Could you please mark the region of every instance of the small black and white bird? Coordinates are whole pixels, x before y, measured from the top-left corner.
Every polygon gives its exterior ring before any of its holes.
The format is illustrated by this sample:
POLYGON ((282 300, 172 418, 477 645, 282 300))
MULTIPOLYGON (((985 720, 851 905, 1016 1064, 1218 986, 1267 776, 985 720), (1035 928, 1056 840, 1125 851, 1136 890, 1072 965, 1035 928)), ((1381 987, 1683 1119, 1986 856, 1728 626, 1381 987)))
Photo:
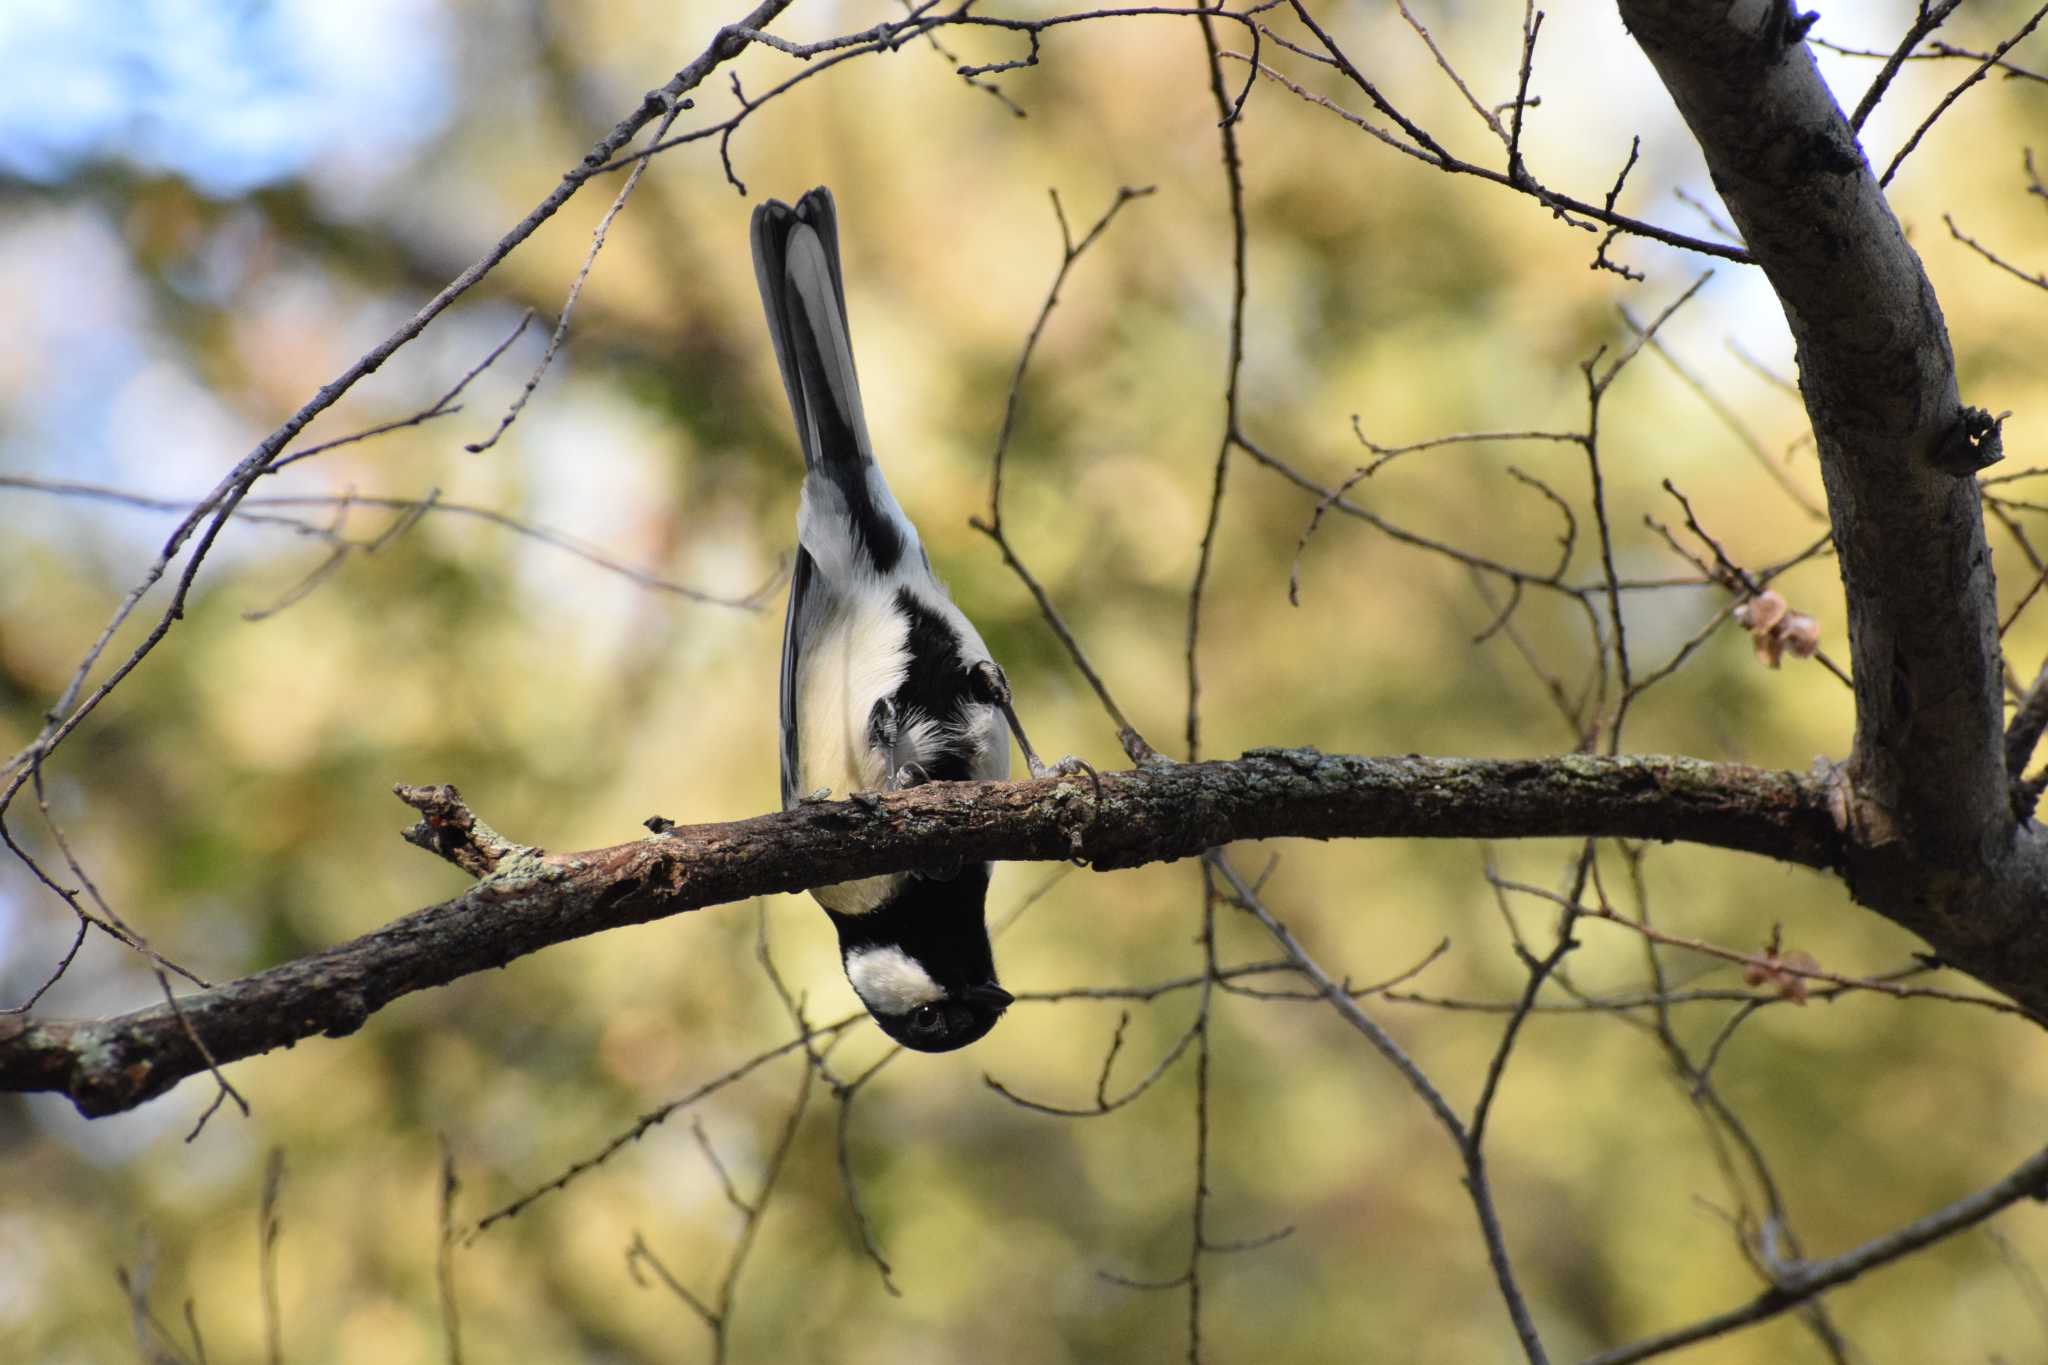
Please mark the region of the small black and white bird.
MULTIPOLYGON (((823 796, 903 789, 929 781, 1006 780, 1010 772, 1009 733, 1014 733, 1034 776, 1046 773, 1018 726, 1008 683, 973 625, 951 600, 876 462, 863 414, 847 322, 833 197, 821 186, 792 206, 770 199, 752 215, 752 245, 758 283, 806 463, 780 675, 781 793, 785 809, 823 796)), ((962 868, 878 876, 813 889, 838 931, 844 969, 854 990, 886 1034, 913 1049, 940 1053, 973 1043, 987 1033, 1014 998, 998 984, 983 913, 992 867, 981 863, 962 868)))

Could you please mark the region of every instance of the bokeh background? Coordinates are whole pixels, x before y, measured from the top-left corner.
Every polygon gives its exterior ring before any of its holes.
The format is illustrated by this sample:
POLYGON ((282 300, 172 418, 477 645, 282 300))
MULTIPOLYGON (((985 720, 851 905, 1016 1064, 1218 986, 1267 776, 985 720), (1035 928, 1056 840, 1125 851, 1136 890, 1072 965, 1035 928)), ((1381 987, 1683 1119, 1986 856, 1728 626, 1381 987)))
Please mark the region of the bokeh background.
MULTIPOLYGON (((730 143, 740 196, 705 143, 656 158, 588 278, 566 345, 503 440, 472 455, 520 390, 618 180, 601 180, 307 434, 316 441, 418 413, 537 308, 541 318, 445 417, 292 465, 212 552, 183 623, 49 765, 50 804, 108 900, 168 957, 221 980, 342 940, 462 889, 459 873, 401 842, 392 782, 452 782, 511 837, 561 850, 634 838, 644 817, 721 821, 773 806, 779 592, 751 608, 692 601, 460 508, 495 511, 673 583, 736 600, 773 580, 790 547, 799 464, 753 288, 745 222, 760 196, 836 189, 868 412, 890 477, 940 569, 1011 673, 1040 748, 1120 764, 1112 731, 992 544, 973 530, 1016 356, 1060 260, 1051 189, 1078 233, 1126 186, 1150 186, 1074 269, 1025 385, 1009 469, 1007 528, 1142 731, 1184 754, 1186 609, 1222 422, 1230 228, 1198 30, 1156 17, 1063 29, 991 99, 926 44, 845 64, 761 108, 730 143), (336 535, 373 543, 399 513, 336 499, 436 497, 443 506, 306 586, 336 535)), ((0 529, 0 750, 19 749, 175 519, 54 481, 185 503, 520 219, 595 140, 740 12, 694 0, 366 0, 357 4, 13 1, 0 9, 0 529)), ((853 1009, 823 916, 788 896, 603 935, 395 1004, 360 1031, 233 1067, 254 1113, 222 1112, 186 1140, 212 1091, 197 1080, 132 1114, 88 1123, 51 1097, 0 1098, 0 1359, 56 1363, 136 1359, 126 1272, 191 1359, 186 1304, 213 1362, 264 1358, 259 1212, 268 1152, 283 1152, 274 1273, 285 1354, 300 1362, 445 1359, 437 1269, 443 1142, 461 1227, 584 1159, 649 1112, 791 1038, 791 1020, 755 959, 758 934, 814 1020, 853 1009)), ((845 1147, 900 1298, 861 1251, 835 1156, 839 1103, 812 1092, 740 1277, 725 1349, 732 1361, 1153 1360, 1187 1353, 1188 1299, 1103 1278, 1171 1278, 1185 1266, 1198 1127, 1190 1057, 1116 1114, 1077 1122, 1025 1111, 987 1086, 1085 1109, 1122 1009, 1132 1011, 1110 1092, 1142 1077, 1189 1025, 1195 993, 1024 1005, 967 1053, 894 1060, 860 1090, 845 1147)), ((1578 430, 1587 417, 1581 361, 1672 301, 1708 262, 1634 241, 1614 249, 1645 281, 1587 269, 1597 240, 1499 188, 1437 174, 1267 83, 1242 120, 1251 225, 1243 421, 1302 471, 1334 483, 1365 459, 1350 422, 1387 445, 1467 430, 1578 430)), ((1211 1236, 1290 1238, 1201 1265, 1205 1359, 1483 1361, 1516 1353, 1446 1140, 1400 1081, 1325 1007, 1218 995, 1207 1098, 1211 1236)), ((1365 753, 1544 754, 1575 743, 1530 661, 1576 685, 1594 657, 1578 612, 1539 594, 1481 644, 1493 608, 1461 566, 1334 517, 1290 572, 1314 498, 1240 459, 1231 465, 1201 635, 1204 752, 1286 743, 1365 753)), ((1568 1359, 1748 1298, 1760 1287, 1729 1224, 1740 1195, 1643 1016, 1564 1011, 1530 1022, 1495 1112, 1489 1149, 1506 1235, 1552 1353, 1568 1359)), ((1809 1254, 1843 1250, 1991 1181, 2040 1144, 2048 1098, 2035 1031, 1990 1011, 1866 996, 1758 1011, 1717 1055, 1716 1086, 1756 1139, 1809 1254)), ((676 1297, 629 1272, 636 1236, 687 1286, 711 1296, 743 1228, 691 1121, 750 1200, 788 1122, 805 1064, 790 1054, 721 1089, 450 1257, 468 1361, 711 1359, 713 1338, 676 1297)), ((1757 272, 1722 266, 1662 336, 1764 458, 1661 355, 1644 353, 1608 395, 1601 441, 1620 570, 1642 579, 1692 575, 1643 522, 1676 520, 1668 477, 1745 565, 1787 558, 1824 529, 1778 482, 1820 496, 1783 323, 1757 272)), ((1892 196, 1940 291, 1968 399, 2004 411, 2010 469, 2041 445, 2048 300, 1956 244, 1940 215, 2032 270, 2048 259, 2021 152, 2048 124, 2041 84, 1991 79, 1944 118, 1896 181, 1892 196)), ((1511 1000, 1524 976, 1484 869, 1560 888, 1572 849, 1384 842, 1240 850, 1277 910, 1329 968, 1369 982, 1451 946, 1409 989, 1470 1002, 1511 1000)), ((1548 184, 1597 200, 1641 136, 1622 208, 1706 234, 1713 189, 1660 87, 1606 5, 1546 19, 1524 145, 1548 184)), ((2048 1228, 2031 1204, 1828 1300, 1860 1360, 2019 1360, 2048 1352, 2048 1228)), ((1003 979, 1019 992, 1135 987, 1199 972, 1200 876, 1183 864, 1108 874, 1014 865, 996 877, 1003 979)), ((1728 624, 1631 715, 1628 746, 1798 768, 1848 745, 1848 691, 1809 662, 1766 671, 1728 624)), ((1640 893, 1667 929, 1754 951, 1772 934, 1849 973, 1896 969, 1916 946, 1815 874, 1674 846, 1646 852, 1640 893)), ((1559 518, 1510 463, 1586 508, 1585 460, 1572 446, 1525 442, 1410 455, 1360 486, 1358 498, 1405 528, 1532 567, 1556 555, 1559 518)), ((1403 109, 1476 159, 1501 155, 1391 6, 1348 4, 1324 17, 1403 109)), ((1477 1095, 1499 1016, 1384 999, 1370 1006, 1462 1109, 1477 1095)), ((11 861, 0 863, 0 1004, 26 999, 71 941, 71 915, 11 861)), ((1427 1, 1416 11, 1487 103, 1513 97, 1520 7, 1427 1)), ((39 1009, 99 1015, 156 998, 144 963, 96 936, 39 1009)), ((1726 601, 1698 586, 1632 596, 1627 623, 1640 667, 1663 661, 1726 601)), ((1912 63, 1864 133, 1885 158, 1968 66, 1912 63)), ((1588 994, 1641 988, 1642 943, 1594 923, 1569 969, 1588 994)), ((1790 1318, 1693 1350, 1700 1363, 1827 1359, 1790 1318)), ((1780 584, 1845 661, 1839 581, 1822 558, 1780 584)), ((1820 37, 1889 49, 1914 6, 1893 0, 1823 13, 1820 37)), ((808 40, 877 23, 890 5, 798 5, 775 31, 808 40)), ((1226 963, 1273 957, 1259 929, 1226 909, 1216 929, 1226 963)), ((1991 46, 2029 7, 1972 5, 1954 41, 1991 46)), ((1674 983, 1740 990, 1735 968, 1667 952, 1674 983)), ((1720 1000, 1675 1015, 1699 1055, 1740 1006, 1720 1000)), ((799 67, 758 49, 732 66, 755 97, 799 67)), ((949 32, 957 61, 1021 57, 1019 39, 949 32)), ((2016 540, 1994 529, 2008 604, 2032 579, 2016 540)), ((885 1053, 863 1024, 831 1056, 852 1077, 885 1053)), ((2048 640, 2024 617, 2008 639, 2029 678, 2048 640)), ((1520 897, 1505 908, 1540 947, 1554 912, 1520 897)), ((1848 104, 1876 64, 1823 56, 1848 104)), ((39 857, 52 845, 26 801, 8 819, 39 857)), ((680 127, 733 107, 722 73, 680 127)), ((1631 914, 1639 896, 1610 852, 1602 883, 1631 914)), ((1598 572, 1583 534, 1571 578, 1598 572)))

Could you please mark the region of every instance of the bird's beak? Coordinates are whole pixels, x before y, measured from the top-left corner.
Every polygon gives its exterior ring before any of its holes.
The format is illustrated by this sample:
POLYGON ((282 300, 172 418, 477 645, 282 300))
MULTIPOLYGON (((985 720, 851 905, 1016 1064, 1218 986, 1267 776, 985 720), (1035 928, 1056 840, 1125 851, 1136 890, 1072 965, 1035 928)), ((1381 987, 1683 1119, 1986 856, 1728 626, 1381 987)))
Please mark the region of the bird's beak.
POLYGON ((994 982, 987 982, 970 988, 967 993, 970 999, 976 1003, 998 1012, 1004 1010, 1014 1002, 1014 997, 994 982))

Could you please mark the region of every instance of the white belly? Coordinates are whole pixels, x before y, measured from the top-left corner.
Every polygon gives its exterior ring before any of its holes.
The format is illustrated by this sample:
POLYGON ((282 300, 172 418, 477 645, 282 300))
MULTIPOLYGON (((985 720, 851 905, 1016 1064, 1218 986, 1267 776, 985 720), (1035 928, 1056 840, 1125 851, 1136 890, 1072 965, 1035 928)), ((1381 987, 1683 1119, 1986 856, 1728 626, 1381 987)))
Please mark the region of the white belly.
MULTIPOLYGON (((878 585, 845 598, 818 636, 807 643, 798 677, 798 794, 807 795, 828 789, 834 799, 844 800, 854 792, 881 791, 888 780, 887 759, 868 742, 868 723, 877 702, 896 693, 908 665, 907 626, 886 589, 878 585)), ((813 888, 813 895, 824 907, 841 914, 862 914, 877 908, 903 879, 900 873, 813 888)))
POLYGON ((907 625, 881 592, 867 592, 845 599, 814 640, 808 640, 798 678, 798 793, 806 796, 826 789, 838 800, 854 792, 881 790, 887 777, 886 758, 868 743, 868 722, 878 701, 895 694, 908 664, 907 625))

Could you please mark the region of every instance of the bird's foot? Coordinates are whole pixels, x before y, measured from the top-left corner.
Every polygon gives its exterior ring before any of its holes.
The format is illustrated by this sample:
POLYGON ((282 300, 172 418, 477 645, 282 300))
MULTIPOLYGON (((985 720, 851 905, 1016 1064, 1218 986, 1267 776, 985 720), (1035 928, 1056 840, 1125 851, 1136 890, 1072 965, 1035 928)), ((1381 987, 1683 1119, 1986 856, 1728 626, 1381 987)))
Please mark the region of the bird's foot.
POLYGON ((1099 782, 1095 769, 1083 759, 1073 755, 1065 756, 1048 765, 1033 755, 1028 755, 1027 760, 1033 778, 1072 776, 1086 773, 1099 782))
POLYGON ((1033 778, 1076 776, 1084 773, 1090 778, 1094 800, 1098 807, 1102 799, 1102 785, 1100 775, 1093 766, 1077 756, 1067 755, 1049 766, 1043 763, 1027 750, 1026 755, 1033 778))

